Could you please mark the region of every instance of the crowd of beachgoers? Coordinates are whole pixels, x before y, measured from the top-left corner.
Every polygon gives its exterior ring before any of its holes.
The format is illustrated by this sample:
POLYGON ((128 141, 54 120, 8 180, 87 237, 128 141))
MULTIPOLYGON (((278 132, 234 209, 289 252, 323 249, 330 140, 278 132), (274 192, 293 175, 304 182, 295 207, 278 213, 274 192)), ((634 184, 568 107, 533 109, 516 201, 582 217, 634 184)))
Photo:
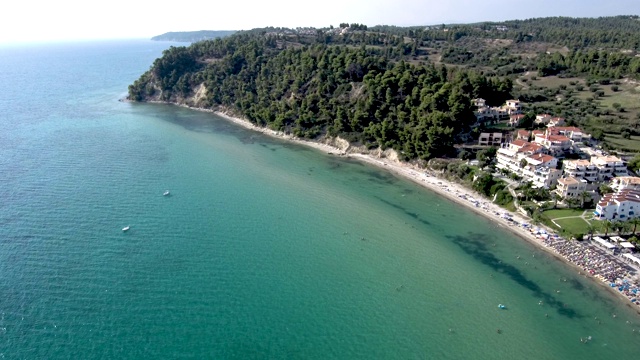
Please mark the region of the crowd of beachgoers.
POLYGON ((567 240, 547 229, 533 226, 522 217, 503 210, 496 209, 495 204, 481 200, 458 188, 439 181, 434 181, 443 191, 454 194, 458 198, 468 203, 477 210, 481 210, 507 224, 513 230, 549 248, 569 262, 579 267, 587 273, 616 289, 633 303, 640 306, 640 282, 636 276, 638 269, 631 265, 624 262, 621 257, 608 253, 590 241, 583 241, 567 240))
POLYGON ((555 234, 546 234, 542 238, 544 244, 563 257, 570 262, 578 266, 588 273, 615 288, 629 299, 633 303, 640 306, 640 284, 637 279, 633 277, 635 269, 621 260, 617 256, 610 254, 598 248, 589 241, 582 242, 574 241, 568 241, 555 234))

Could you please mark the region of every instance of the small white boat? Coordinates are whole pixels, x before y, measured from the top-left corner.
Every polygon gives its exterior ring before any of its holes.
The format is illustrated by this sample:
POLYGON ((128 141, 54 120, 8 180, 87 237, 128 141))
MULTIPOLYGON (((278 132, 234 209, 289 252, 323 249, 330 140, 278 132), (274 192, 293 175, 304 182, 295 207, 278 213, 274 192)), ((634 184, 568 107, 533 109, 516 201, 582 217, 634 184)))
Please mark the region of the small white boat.
POLYGON ((167 196, 170 195, 170 191, 168 190, 166 190, 163 194, 163 196, 167 196))
POLYGON ((125 232, 129 230, 130 228, 130 226, 125 226, 127 227, 122 228, 122 231, 125 232))

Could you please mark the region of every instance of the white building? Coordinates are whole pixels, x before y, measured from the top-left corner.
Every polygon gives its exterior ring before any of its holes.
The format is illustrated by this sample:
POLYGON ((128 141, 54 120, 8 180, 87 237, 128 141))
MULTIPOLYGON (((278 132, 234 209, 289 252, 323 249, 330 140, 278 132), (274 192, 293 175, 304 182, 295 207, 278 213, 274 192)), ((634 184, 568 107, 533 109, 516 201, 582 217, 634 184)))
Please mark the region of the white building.
POLYGON ((557 134, 553 134, 552 132, 547 130, 543 133, 536 131, 534 133, 534 137, 533 141, 545 147, 552 153, 556 154, 560 154, 565 152, 571 149, 572 142, 571 139, 566 136, 557 134))
POLYGON ((516 139, 527 141, 529 140, 530 132, 527 130, 518 130, 516 134, 516 139))
POLYGON ((555 186, 561 178, 562 174, 562 171, 558 169, 547 167, 541 167, 536 169, 524 169, 523 173, 532 183, 534 187, 543 188, 551 188, 555 186))
POLYGON ((587 189, 587 180, 577 178, 572 176, 568 176, 570 177, 565 177, 558 180, 557 183, 556 193, 563 198, 575 198, 579 197, 581 193, 585 192, 587 189))
POLYGON ((547 125, 549 127, 554 127, 563 126, 565 123, 565 119, 561 117, 554 117, 550 119, 547 125))
POLYGON ((624 162, 619 158, 615 156, 592 156, 590 162, 598 168, 598 181, 607 181, 613 177, 628 176, 627 168, 624 162))
POLYGON ((553 187, 562 174, 562 171, 554 168, 557 166, 557 159, 549 155, 540 153, 543 149, 540 145, 531 143, 521 140, 515 140, 507 146, 497 150, 497 167, 503 169, 507 170, 521 176, 527 180, 533 182, 534 186, 548 188, 553 187))
POLYGON ((551 115, 547 114, 539 114, 535 116, 537 117, 536 118, 534 122, 537 124, 548 124, 552 117, 551 115))
POLYGON ((509 115, 521 114, 522 113, 522 109, 521 104, 519 100, 507 100, 504 107, 507 111, 509 115))
POLYGON ((598 219, 617 220, 625 221, 638 216, 640 208, 640 192, 635 190, 625 189, 615 193, 607 194, 599 201, 593 216, 598 219))
POLYGON ((478 144, 481 145, 488 145, 499 146, 502 144, 503 140, 503 134, 498 132, 494 133, 481 133, 479 137, 478 144))
POLYGON ((520 164, 523 159, 530 155, 540 153, 543 149, 540 145, 527 142, 523 140, 514 140, 508 145, 498 149, 496 158, 497 160, 497 168, 505 169, 517 174, 520 174, 522 168, 520 164))
POLYGON ((640 177, 630 176, 622 176, 620 177, 614 177, 611 181, 610 185, 613 190, 620 191, 626 189, 636 190, 640 190, 640 177))
POLYGON ((486 105, 486 101, 482 98, 478 98, 473 100, 474 104, 477 108, 474 113, 476 117, 478 123, 486 121, 491 121, 508 120, 511 115, 521 114, 522 110, 519 100, 508 100, 505 105, 498 107, 491 107, 486 105))
POLYGON ((529 166, 536 168, 544 167, 555 168, 557 167, 558 159, 550 155, 540 153, 536 153, 525 158, 529 166))
POLYGON ((566 176, 570 177, 574 177, 580 179, 585 179, 589 181, 594 182, 598 181, 598 167, 587 160, 563 160, 563 169, 566 176))
POLYGON ((522 120, 526 116, 523 114, 512 114, 511 116, 510 114, 508 125, 512 127, 515 127, 519 125, 522 120))
MULTIPOLYGON (((548 133, 554 135, 562 135, 567 137, 573 142, 580 142, 586 139, 590 139, 590 135, 583 132, 580 128, 574 127, 553 126, 547 129, 548 133)), ((554 122, 554 119, 564 122, 563 118, 553 118, 550 123, 550 124, 554 122)))

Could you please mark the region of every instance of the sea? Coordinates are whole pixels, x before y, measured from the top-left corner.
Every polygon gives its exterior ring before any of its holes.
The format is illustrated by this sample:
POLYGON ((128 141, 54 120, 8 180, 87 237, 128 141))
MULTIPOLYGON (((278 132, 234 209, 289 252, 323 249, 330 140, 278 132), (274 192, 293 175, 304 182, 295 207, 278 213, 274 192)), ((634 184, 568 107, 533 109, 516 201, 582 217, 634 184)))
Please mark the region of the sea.
POLYGON ((640 353, 640 315, 605 287, 483 217, 386 171, 245 129, 214 115, 169 105, 122 102, 129 84, 138 78, 166 48, 180 44, 142 39, 0 45, 0 359, 527 359, 636 359, 640 353))

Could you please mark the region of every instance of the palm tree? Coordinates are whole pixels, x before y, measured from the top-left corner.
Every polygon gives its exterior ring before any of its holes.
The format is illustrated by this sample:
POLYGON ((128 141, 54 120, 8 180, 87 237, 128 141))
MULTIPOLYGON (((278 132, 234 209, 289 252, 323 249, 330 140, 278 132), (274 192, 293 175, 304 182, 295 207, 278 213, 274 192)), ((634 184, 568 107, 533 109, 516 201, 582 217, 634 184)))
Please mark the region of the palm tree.
POLYGON ((581 202, 581 208, 584 208, 584 204, 587 199, 591 199, 591 195, 588 192, 584 191, 579 194, 579 198, 581 202))
POLYGON ((601 195, 614 192, 612 188, 609 185, 605 184, 604 184, 599 187, 599 191, 601 195))
POLYGON ((558 201, 562 200, 562 196, 554 192, 552 195, 552 198, 554 202, 554 204, 553 208, 555 209, 557 206, 558 201))
POLYGON ((522 158, 524 159, 521 159, 519 164, 520 166, 520 168, 524 168, 528 163, 526 159, 522 158))
POLYGON ((574 208, 578 206, 580 201, 576 198, 572 197, 570 197, 566 199, 565 202, 569 208, 574 208))
POLYGON ((596 229, 596 227, 592 224, 590 223, 587 228, 587 231, 589 235, 589 240, 591 240, 596 229))
POLYGON ((525 183, 519 188, 518 189, 525 198, 525 201, 528 201, 528 198, 533 194, 534 190, 532 186, 532 182, 529 181, 525 183))
POLYGON ((602 223, 602 224, 604 228, 605 232, 604 236, 606 237, 611 226, 612 226, 612 222, 609 220, 604 220, 602 223))
POLYGON ((633 225, 633 229, 632 234, 635 235, 636 233, 636 229, 637 227, 640 223, 640 218, 633 218, 627 221, 631 225, 633 225))
POLYGON ((618 232, 618 235, 621 235, 622 231, 623 233, 625 223, 621 221, 618 220, 613 222, 611 227, 618 232))

